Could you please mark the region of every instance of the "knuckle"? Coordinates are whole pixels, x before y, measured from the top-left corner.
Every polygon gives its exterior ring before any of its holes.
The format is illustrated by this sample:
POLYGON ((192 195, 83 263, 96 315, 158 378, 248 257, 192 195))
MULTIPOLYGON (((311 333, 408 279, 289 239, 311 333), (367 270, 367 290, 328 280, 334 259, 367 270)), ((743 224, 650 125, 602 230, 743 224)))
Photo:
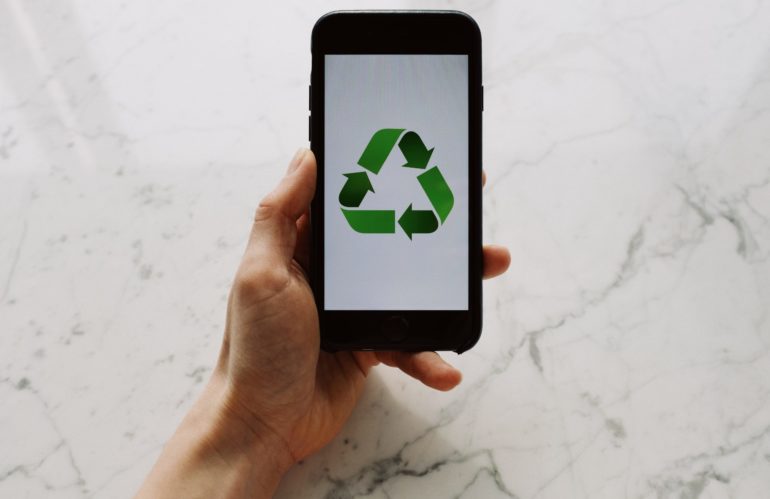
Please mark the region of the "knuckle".
POLYGON ((281 266, 274 265, 272 266, 262 266, 252 269, 241 269, 237 274, 233 286, 234 294, 240 301, 248 303, 254 303, 263 301, 281 292, 290 283, 290 276, 287 270, 281 266))
POLYGON ((272 195, 268 195, 265 199, 263 199, 255 210, 254 219, 254 224, 264 224, 278 227, 295 227, 295 221, 286 215, 279 204, 272 199, 272 195))
POLYGON ((276 215, 276 211, 275 207, 272 203, 268 195, 268 197, 261 201, 256 210, 254 216, 254 221, 259 222, 271 219, 276 215))

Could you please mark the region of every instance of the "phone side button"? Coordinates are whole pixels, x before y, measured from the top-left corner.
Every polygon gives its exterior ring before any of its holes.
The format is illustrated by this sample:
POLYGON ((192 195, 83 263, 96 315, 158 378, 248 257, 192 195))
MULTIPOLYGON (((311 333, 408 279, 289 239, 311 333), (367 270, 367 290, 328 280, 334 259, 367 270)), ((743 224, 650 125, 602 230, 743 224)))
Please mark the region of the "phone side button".
POLYGON ((391 316, 384 320, 381 326, 382 333, 389 341, 396 342, 403 341, 406 337, 409 329, 407 320, 400 316, 391 316))
POLYGON ((484 111, 484 87, 482 84, 481 89, 481 110, 484 111))
POLYGON ((312 115, 309 115, 308 118, 308 141, 312 142, 312 115))

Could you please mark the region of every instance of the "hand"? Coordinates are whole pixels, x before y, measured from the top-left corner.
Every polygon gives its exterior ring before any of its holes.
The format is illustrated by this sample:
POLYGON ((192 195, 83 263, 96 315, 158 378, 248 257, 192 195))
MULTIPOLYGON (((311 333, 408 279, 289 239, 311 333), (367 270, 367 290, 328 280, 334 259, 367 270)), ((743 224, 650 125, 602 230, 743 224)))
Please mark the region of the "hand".
MULTIPOLYGON (((316 161, 310 150, 300 150, 293 159, 285 176, 275 190, 264 198, 257 209, 247 247, 236 275, 229 300, 224 338, 218 362, 202 399, 209 409, 199 408, 196 412, 213 414, 217 423, 208 443, 223 460, 236 459, 239 451, 250 457, 250 466, 262 471, 261 490, 269 495, 284 471, 290 466, 321 448, 337 434, 351 413, 363 390, 366 378, 372 367, 380 363, 395 367, 435 389, 448 391, 460 382, 462 374, 434 352, 325 352, 320 350, 319 327, 316 306, 307 278, 309 243, 308 210, 316 184, 316 161), (232 445, 233 436, 240 439, 239 444, 232 445), (261 461, 270 461, 268 470, 261 461)), ((484 277, 492 277, 505 272, 511 258, 503 247, 484 247, 484 277)))

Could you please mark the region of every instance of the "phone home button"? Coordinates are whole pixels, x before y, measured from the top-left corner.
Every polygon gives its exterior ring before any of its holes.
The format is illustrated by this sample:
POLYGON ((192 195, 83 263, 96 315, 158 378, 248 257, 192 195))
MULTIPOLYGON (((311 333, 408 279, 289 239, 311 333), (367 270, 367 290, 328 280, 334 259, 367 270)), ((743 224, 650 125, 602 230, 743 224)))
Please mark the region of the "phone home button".
POLYGON ((401 316, 391 316, 384 320, 381 325, 381 330, 387 339, 394 342, 399 342, 405 340, 408 330, 408 322, 401 316))

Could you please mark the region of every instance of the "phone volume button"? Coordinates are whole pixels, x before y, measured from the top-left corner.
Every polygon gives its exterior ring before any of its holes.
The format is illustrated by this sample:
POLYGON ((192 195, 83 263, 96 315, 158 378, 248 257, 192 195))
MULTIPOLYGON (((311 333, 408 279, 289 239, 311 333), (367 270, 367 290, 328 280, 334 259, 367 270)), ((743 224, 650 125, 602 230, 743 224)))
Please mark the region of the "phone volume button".
POLYGON ((311 142, 312 142, 312 115, 309 115, 308 118, 308 141, 311 142))

